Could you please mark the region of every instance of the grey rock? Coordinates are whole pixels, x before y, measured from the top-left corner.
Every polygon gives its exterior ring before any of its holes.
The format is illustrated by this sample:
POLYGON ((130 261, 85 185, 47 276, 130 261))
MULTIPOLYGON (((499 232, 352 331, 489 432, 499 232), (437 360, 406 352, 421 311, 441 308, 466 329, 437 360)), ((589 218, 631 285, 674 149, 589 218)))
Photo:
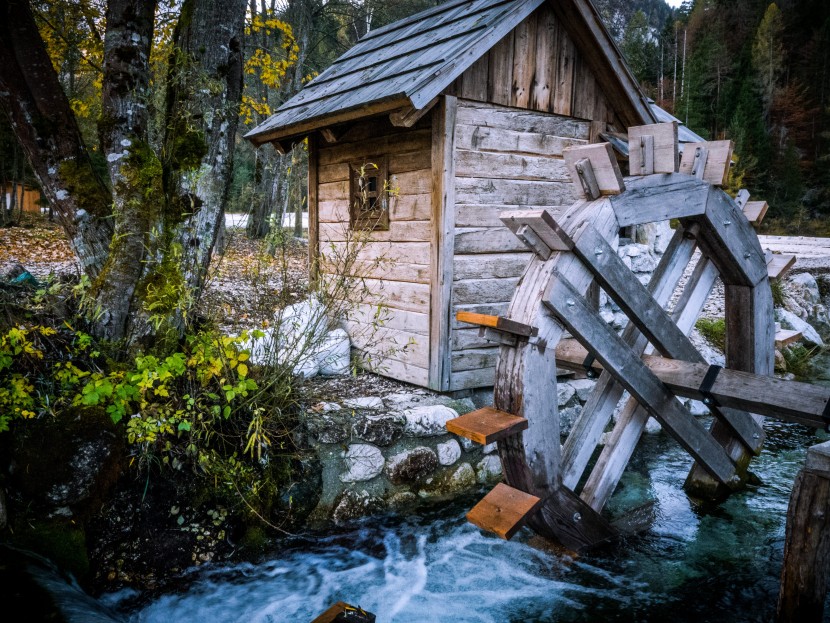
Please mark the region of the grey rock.
POLYGON ((811 304, 821 304, 821 296, 818 284, 814 276, 808 273, 800 273, 789 277, 788 282, 792 289, 796 290, 803 300, 811 304))
POLYGON ((694 416, 704 416, 709 414, 710 410, 701 401, 690 399, 686 400, 686 406, 691 414, 694 416))
POLYGON ((568 382, 569 385, 574 388, 578 399, 581 403, 585 403, 588 399, 596 386, 596 381, 591 379, 576 379, 568 382))
POLYGON ((812 343, 819 346, 823 346, 824 342, 815 329, 808 323, 786 309, 775 308, 775 318, 786 328, 801 332, 805 341, 812 343))
POLYGON ((447 421, 458 417, 458 413, 454 410, 448 407, 441 405, 418 407, 404 411, 402 414, 406 421, 404 430, 406 435, 418 437, 425 437, 441 435, 447 432, 445 426, 447 421))
POLYGON ((410 484, 423 482, 438 466, 438 459, 434 451, 426 447, 418 447, 389 458, 386 468, 386 473, 390 481, 396 485, 410 484))
POLYGON ((559 409, 560 431, 560 435, 569 435, 576 420, 580 415, 582 408, 581 406, 573 406, 562 409, 559 409))
POLYGON ((453 473, 449 479, 448 483, 451 490, 459 490, 469 488, 476 484, 476 473, 469 463, 462 463, 453 473))
POLYGON ((388 446, 396 441, 403 435, 405 423, 405 418, 399 414, 375 415, 366 414, 358 417, 352 426, 352 432, 353 436, 364 441, 383 447, 388 446))
POLYGON ((344 419, 336 416, 317 414, 307 414, 306 421, 307 427, 310 435, 319 442, 329 444, 344 442, 348 437, 348 425, 344 419))
POLYGON ((387 395, 382 399, 388 409, 396 411, 401 411, 418 407, 441 405, 447 405, 453 401, 450 397, 438 394, 431 393, 424 390, 420 392, 404 393, 400 392, 387 395))
POLYGON ((567 405, 575 395, 576 391, 574 387, 567 383, 557 384, 557 403, 560 408, 567 405))
POLYGON ((363 490, 359 492, 348 490, 343 493, 337 503, 332 513, 332 519, 334 523, 339 525, 358 518, 376 513, 384 509, 383 499, 370 495, 367 491, 363 490))
POLYGON ((483 446, 482 450, 483 454, 488 455, 497 452, 498 448, 497 442, 494 442, 483 446))
POLYGON ((459 436, 455 437, 460 444, 464 452, 468 452, 472 451, 476 449, 478 444, 467 438, 459 436))
POLYGON ((649 434, 656 434, 660 432, 662 428, 659 422, 655 418, 650 417, 647 421, 645 428, 645 432, 649 434))
POLYGON ((476 478, 479 483, 486 484, 500 480, 502 473, 502 469, 501 462, 498 456, 494 455, 488 455, 483 458, 481 462, 479 462, 476 468, 476 478))
POLYGON ((449 466, 455 464, 461 456, 461 449, 458 443, 455 439, 451 439, 443 443, 437 444, 437 454, 439 463, 443 466, 449 466))
POLYGON ((360 397, 349 399, 343 401, 343 405, 345 408, 352 409, 381 410, 385 408, 383 400, 379 397, 360 397))
POLYGON ((409 491, 399 491, 391 496, 388 500, 389 507, 396 510, 410 506, 416 502, 418 498, 415 494, 409 491))
POLYGON ((355 482, 371 480, 377 476, 382 472, 385 462, 383 455, 379 448, 368 444, 351 444, 343 455, 344 461, 347 471, 339 476, 342 482, 355 482))

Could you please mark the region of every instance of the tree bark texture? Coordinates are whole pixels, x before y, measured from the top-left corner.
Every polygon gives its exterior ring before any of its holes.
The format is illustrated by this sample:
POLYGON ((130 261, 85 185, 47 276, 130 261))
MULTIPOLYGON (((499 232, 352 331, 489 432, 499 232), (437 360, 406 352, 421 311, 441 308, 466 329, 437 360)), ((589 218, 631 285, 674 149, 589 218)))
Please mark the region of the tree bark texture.
POLYGON ((173 201, 173 216, 177 223, 177 239, 183 250, 184 263, 182 269, 186 285, 195 293, 201 292, 224 212, 232 180, 235 141, 243 83, 243 50, 242 43, 246 0, 185 0, 176 34, 174 58, 170 62, 181 64, 176 68, 178 76, 172 83, 168 100, 168 128, 178 129, 178 134, 165 141, 166 161, 171 170, 168 199, 173 201), (177 153, 174 145, 195 130, 197 138, 203 142, 202 154, 197 163, 187 161, 195 154, 177 153), (180 128, 182 120, 190 120, 190 128, 180 128))
POLYGON ((86 274, 93 278, 98 276, 107 257, 112 232, 110 191, 94 170, 69 102, 61 86, 37 27, 27 0, 7 0, 0 4, 0 104, 7 116, 30 165, 66 234, 86 274))
POLYGON ((94 331, 98 337, 111 340, 134 339, 135 314, 141 309, 135 305, 134 297, 148 260, 146 254, 153 246, 149 239, 151 227, 157 220, 161 191, 161 166, 148 142, 149 112, 150 53, 153 37, 155 2, 142 0, 110 0, 107 6, 104 45, 104 73, 102 91, 102 113, 99 129, 101 146, 107 161, 113 192, 114 233, 105 265, 93 285, 92 293, 98 308, 94 331))

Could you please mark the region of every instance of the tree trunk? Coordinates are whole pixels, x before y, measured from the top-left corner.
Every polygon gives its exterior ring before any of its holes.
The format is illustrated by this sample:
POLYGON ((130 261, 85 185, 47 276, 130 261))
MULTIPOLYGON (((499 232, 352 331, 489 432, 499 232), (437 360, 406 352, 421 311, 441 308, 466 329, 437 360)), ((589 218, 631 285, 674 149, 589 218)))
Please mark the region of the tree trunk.
POLYGON ((27 159, 46 197, 52 206, 86 274, 93 278, 99 274, 106 259, 112 233, 110 192, 94 170, 76 121, 36 26, 27 0, 7 0, 0 5, 0 106, 7 115, 27 159))
POLYGON ((104 73, 102 91, 102 112, 99 130, 102 149, 107 161, 112 186, 114 221, 115 229, 107 261, 93 285, 91 294, 100 311, 93 330, 99 338, 132 341, 150 332, 146 327, 137 332, 134 327, 143 307, 134 300, 139 283, 150 259, 146 254, 157 245, 151 238, 151 226, 157 223, 161 207, 161 168, 158 159, 148 143, 150 58, 154 24, 155 2, 142 0, 110 0, 107 6, 104 46, 104 73))
MULTIPOLYGON (((224 210, 232 181, 234 149, 243 84, 243 64, 242 41, 246 0, 185 0, 174 46, 196 71, 182 74, 184 80, 173 82, 177 88, 171 89, 168 128, 175 128, 182 114, 188 119, 198 119, 202 153, 198 162, 187 161, 192 154, 178 153, 171 147, 170 136, 166 142, 171 158, 169 164, 173 172, 179 171, 167 193, 175 201, 176 196, 189 198, 182 204, 184 220, 179 223, 176 237, 183 250, 184 262, 182 268, 186 286, 197 295, 201 292, 219 229, 224 220, 224 210), (204 84, 216 85, 208 90, 204 84)), ((172 140, 181 143, 181 135, 172 140)))

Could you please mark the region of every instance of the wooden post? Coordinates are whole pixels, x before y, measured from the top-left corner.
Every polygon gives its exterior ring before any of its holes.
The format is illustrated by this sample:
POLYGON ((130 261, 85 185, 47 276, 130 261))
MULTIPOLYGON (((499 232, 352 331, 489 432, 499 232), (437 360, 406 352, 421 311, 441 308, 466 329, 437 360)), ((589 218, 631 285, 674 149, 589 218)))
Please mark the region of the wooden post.
POLYGON ((830 564, 830 465, 830 441, 811 447, 808 451, 805 467, 797 476, 791 496, 788 513, 783 564, 776 620, 780 623, 809 623, 822 621, 830 564))
POLYGON ((430 329, 429 367, 428 386, 433 390, 448 391, 450 387, 451 365, 451 311, 454 245, 455 209, 455 171, 454 167, 455 145, 455 125, 458 100, 452 96, 444 96, 438 105, 434 107, 432 131, 432 162, 433 180, 432 209, 433 245, 431 258, 430 329))

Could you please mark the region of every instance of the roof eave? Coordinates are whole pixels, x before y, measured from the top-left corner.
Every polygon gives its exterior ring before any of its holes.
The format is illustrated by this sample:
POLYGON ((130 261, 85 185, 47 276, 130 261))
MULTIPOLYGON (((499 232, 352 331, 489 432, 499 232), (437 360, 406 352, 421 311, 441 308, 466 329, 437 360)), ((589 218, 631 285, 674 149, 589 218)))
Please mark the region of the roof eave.
POLYGON ((283 142, 299 142, 309 134, 315 131, 341 123, 391 112, 407 106, 412 106, 411 100, 405 95, 401 94, 362 104, 335 112, 304 119, 298 122, 286 124, 272 130, 265 130, 258 132, 254 129, 243 136, 257 147, 266 143, 283 142))

